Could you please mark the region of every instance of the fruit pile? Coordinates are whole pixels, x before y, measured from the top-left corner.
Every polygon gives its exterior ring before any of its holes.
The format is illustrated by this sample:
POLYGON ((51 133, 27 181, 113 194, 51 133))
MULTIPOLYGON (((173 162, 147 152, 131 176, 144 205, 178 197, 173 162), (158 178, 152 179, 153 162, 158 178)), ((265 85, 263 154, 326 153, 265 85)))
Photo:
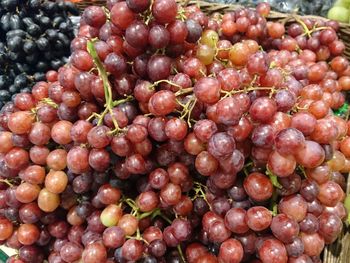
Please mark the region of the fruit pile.
POLYGON ((70 51, 69 47, 70 43, 74 36, 73 31, 73 25, 71 21, 68 17, 68 14, 76 14, 79 12, 72 3, 62 1, 58 2, 51 1, 29 0, 24 1, 20 0, 2 0, 0 3, 0 107, 2 107, 4 102, 11 100, 11 96, 21 91, 25 92, 29 92, 36 81, 45 80, 45 72, 49 69, 57 69, 66 63, 70 51))
POLYGON ((224 14, 214 13, 208 17, 197 5, 181 6, 173 0, 109 0, 106 8, 90 6, 83 12, 78 36, 72 41, 70 63, 56 71, 46 72, 47 82, 36 82, 31 93, 22 93, 2 108, 0 115, 0 242, 18 250, 18 254, 7 262, 79 262, 144 262, 233 263, 237 262, 272 263, 321 262, 320 256, 326 244, 334 243, 341 231, 347 212, 342 202, 345 197, 346 174, 350 171, 350 145, 348 111, 344 119, 332 113, 345 103, 344 91, 350 90, 350 68, 348 60, 342 56, 344 45, 337 37, 338 22, 302 19, 286 28, 282 23, 265 21, 271 7, 263 2, 254 9, 242 9, 224 14))

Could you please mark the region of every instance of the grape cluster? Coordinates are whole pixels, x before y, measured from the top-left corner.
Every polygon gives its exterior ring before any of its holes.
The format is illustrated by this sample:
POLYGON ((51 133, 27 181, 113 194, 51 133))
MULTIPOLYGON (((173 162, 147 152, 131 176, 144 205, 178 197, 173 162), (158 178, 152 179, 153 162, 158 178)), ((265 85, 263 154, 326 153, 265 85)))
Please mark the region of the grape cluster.
POLYGON ((70 62, 59 70, 46 72, 47 82, 36 82, 31 93, 22 93, 1 109, 0 117, 0 241, 20 252, 7 262, 79 262, 144 262, 233 263, 237 262, 272 263, 321 262, 320 256, 326 244, 332 244, 340 234, 347 212, 344 204, 346 175, 350 170, 350 142, 348 117, 340 118, 332 112, 345 104, 344 92, 350 89, 350 68, 348 60, 342 56, 344 45, 337 37, 338 23, 301 19, 287 28, 282 23, 265 21, 271 7, 267 3, 259 4, 256 9, 240 9, 230 13, 206 15, 197 5, 183 6, 172 0, 108 0, 106 9, 92 5, 83 12, 78 36, 72 41, 70 62))
POLYGON ((70 41, 74 38, 72 21, 68 18, 68 14, 78 14, 76 7, 70 2, 61 1, 57 2, 52 1, 28 0, 5 0, 0 2, 0 107, 2 107, 4 102, 11 100, 12 95, 21 92, 29 92, 33 84, 37 81, 45 80, 45 74, 48 69, 57 69, 66 63, 69 54, 69 50, 70 41))

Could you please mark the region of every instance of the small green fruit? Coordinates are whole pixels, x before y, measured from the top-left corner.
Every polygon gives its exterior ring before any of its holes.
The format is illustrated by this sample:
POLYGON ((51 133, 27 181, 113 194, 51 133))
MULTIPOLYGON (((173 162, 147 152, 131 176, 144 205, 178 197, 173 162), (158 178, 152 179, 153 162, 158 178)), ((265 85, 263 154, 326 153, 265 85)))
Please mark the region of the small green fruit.
POLYGON ((328 18, 334 20, 346 23, 348 23, 349 19, 349 11, 347 8, 339 6, 335 6, 331 8, 328 13, 328 18))

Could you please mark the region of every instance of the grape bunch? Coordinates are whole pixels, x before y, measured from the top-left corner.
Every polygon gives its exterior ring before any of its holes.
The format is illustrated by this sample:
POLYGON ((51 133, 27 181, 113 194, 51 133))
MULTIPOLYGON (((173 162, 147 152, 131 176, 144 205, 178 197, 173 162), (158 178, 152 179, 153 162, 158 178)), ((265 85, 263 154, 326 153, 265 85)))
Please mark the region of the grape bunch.
POLYGON ((78 14, 77 8, 70 2, 60 1, 56 2, 52 1, 28 0, 3 0, 0 4, 0 107, 2 107, 4 102, 11 100, 12 95, 21 92, 29 92, 33 84, 37 81, 45 80, 45 73, 50 69, 56 69, 65 64, 69 55, 69 45, 74 36, 73 31, 73 25, 68 16, 70 14, 78 14))
POLYGON ((17 263, 56 262, 143 262, 234 263, 238 262, 265 263, 321 262, 321 254, 325 246, 334 242, 342 230, 347 211, 343 203, 345 197, 346 175, 350 170, 350 145, 348 113, 342 118, 333 113, 345 104, 345 92, 350 90, 350 68, 348 60, 342 56, 344 45, 337 37, 338 22, 301 19, 286 28, 283 23, 266 21, 271 6, 263 2, 254 9, 241 9, 224 14, 214 13, 208 16, 196 5, 183 6, 172 0, 108 0, 106 8, 90 6, 83 11, 78 35, 71 43, 70 63, 56 70, 46 72, 46 81, 37 82, 30 93, 20 93, 0 111, 0 242, 18 250, 18 254, 7 261, 17 263))

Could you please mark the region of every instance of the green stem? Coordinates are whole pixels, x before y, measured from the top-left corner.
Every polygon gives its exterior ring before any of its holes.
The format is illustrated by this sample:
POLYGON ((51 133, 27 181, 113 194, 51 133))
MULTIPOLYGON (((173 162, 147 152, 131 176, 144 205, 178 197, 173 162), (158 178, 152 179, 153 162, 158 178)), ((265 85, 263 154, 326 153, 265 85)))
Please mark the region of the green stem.
POLYGON ((50 106, 56 109, 58 108, 58 104, 55 103, 52 99, 48 98, 45 98, 41 100, 41 102, 50 106))
POLYGON ((155 210, 159 210, 160 209, 156 209, 149 212, 146 212, 139 215, 138 219, 140 220, 150 216, 153 216, 151 215, 157 211, 155 210))
POLYGON ((183 107, 180 118, 182 119, 186 118, 187 119, 187 123, 190 128, 191 128, 192 124, 191 123, 191 115, 194 108, 197 102, 197 98, 195 96, 191 96, 193 97, 191 98, 187 101, 185 105, 178 101, 179 105, 183 107))
POLYGON ((15 186, 6 179, 0 179, 0 182, 2 182, 8 185, 10 187, 11 187, 15 186))
POLYGON ((153 219, 158 216, 159 216, 164 219, 164 220, 170 224, 173 222, 169 219, 169 218, 164 215, 163 214, 160 209, 156 209, 152 214, 151 218, 153 219))
POLYGON ((305 34, 309 37, 311 37, 311 33, 307 26, 304 22, 305 21, 302 21, 299 17, 295 16, 292 17, 303 27, 305 34))
POLYGON ((141 239, 141 236, 139 227, 137 227, 136 236, 137 239, 141 239))
POLYGON ((221 98, 225 98, 231 96, 235 94, 242 93, 246 93, 251 91, 260 90, 265 91, 269 90, 270 92, 270 96, 272 96, 276 91, 274 87, 246 87, 246 88, 238 90, 227 91, 221 90, 221 93, 226 94, 221 98))
POLYGON ((193 88, 191 87, 192 88, 181 89, 175 93, 175 96, 179 96, 191 93, 193 92, 193 88))
POLYGON ((101 125, 105 116, 108 112, 111 114, 111 117, 116 129, 120 128, 119 127, 115 119, 114 119, 112 110, 114 106, 113 104, 114 104, 112 97, 112 89, 108 79, 108 75, 101 61, 100 60, 96 50, 94 46, 94 40, 90 40, 87 44, 87 48, 88 52, 91 56, 98 71, 98 74, 102 80, 105 94, 105 98, 106 102, 105 107, 106 107, 104 111, 102 112, 98 121, 98 125, 101 125))
POLYGON ((186 261, 183 254, 180 243, 177 247, 177 249, 183 263, 186 263, 186 261))
POLYGON ((106 102, 107 106, 110 106, 112 103, 111 97, 112 93, 112 90, 109 82, 107 73, 102 63, 99 58, 96 50, 94 46, 94 42, 95 41, 91 40, 87 42, 87 49, 93 60, 97 68, 99 75, 101 78, 103 82, 103 84, 105 95, 106 102))
POLYGON ((152 87, 154 87, 160 84, 161 83, 166 83, 170 85, 174 86, 180 89, 181 90, 182 88, 183 87, 171 81, 167 80, 160 80, 155 82, 152 84, 152 87))
POLYGON ((126 102, 133 101, 134 99, 135 98, 131 95, 127 95, 125 99, 121 99, 113 102, 113 106, 115 107, 126 102))
POLYGON ((96 113, 92 113, 91 116, 90 115, 87 119, 87 121, 90 121, 95 118, 100 118, 101 116, 100 115, 96 113))
POLYGON ((139 210, 138 209, 138 208, 136 204, 132 199, 128 198, 124 200, 125 203, 130 207, 131 207, 134 212, 139 210))
POLYGON ((208 205, 211 210, 211 205, 208 200, 206 196, 206 194, 204 190, 207 190, 207 187, 201 183, 199 182, 194 182, 194 190, 196 194, 195 195, 195 199, 198 195, 198 197, 204 198, 203 199, 208 205))
POLYGON ((244 165, 243 170, 244 173, 247 177, 249 174, 248 168, 250 167, 253 167, 254 165, 255 164, 251 161, 249 162, 248 163, 244 165))
POLYGON ((303 175, 306 179, 307 178, 306 174, 305 169, 303 166, 299 165, 298 166, 298 167, 300 171, 303 175))
POLYGON ((103 6, 104 7, 102 7, 106 15, 108 21, 109 19, 110 21, 110 12, 107 8, 103 6))
POLYGON ((276 190, 275 189, 271 198, 270 205, 270 209, 272 213, 273 216, 276 216, 278 214, 278 210, 277 201, 278 195, 276 190))
POLYGON ((331 27, 323 26, 321 27, 314 27, 310 32, 311 34, 317 31, 319 31, 327 29, 331 29, 331 27))
POLYGON ((282 187, 282 186, 278 181, 278 179, 276 175, 272 173, 272 171, 267 168, 266 173, 269 177, 273 185, 274 186, 279 189, 283 188, 282 187))

